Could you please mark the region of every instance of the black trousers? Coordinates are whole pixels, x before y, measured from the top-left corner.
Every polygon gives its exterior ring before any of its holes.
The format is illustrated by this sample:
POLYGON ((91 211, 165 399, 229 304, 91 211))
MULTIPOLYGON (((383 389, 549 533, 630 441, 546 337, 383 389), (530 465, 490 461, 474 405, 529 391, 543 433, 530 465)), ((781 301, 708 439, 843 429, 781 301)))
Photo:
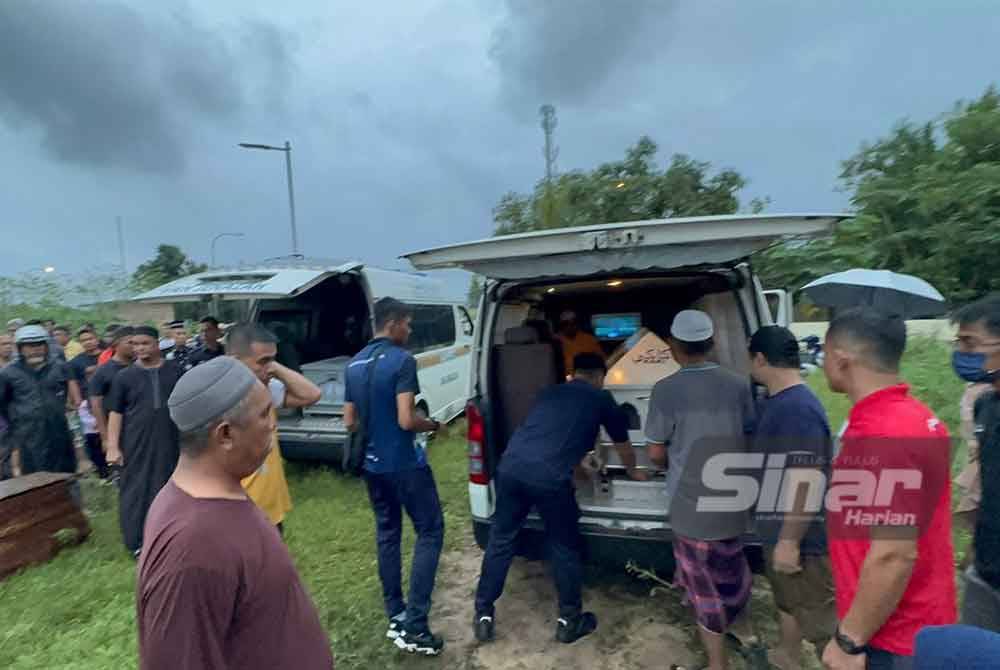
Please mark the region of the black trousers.
POLYGON ((536 508, 544 522, 550 563, 558 594, 560 618, 573 619, 582 611, 582 540, 579 530, 579 511, 573 486, 569 481, 552 487, 542 487, 522 481, 511 475, 499 475, 497 502, 488 545, 483 561, 475 604, 477 616, 494 616, 494 602, 501 596, 509 569, 515 554, 517 538, 532 508, 536 508))
POLYGON ((109 467, 104 452, 100 434, 85 434, 85 447, 88 458, 94 466, 98 474, 101 479, 107 479, 109 475, 109 467))

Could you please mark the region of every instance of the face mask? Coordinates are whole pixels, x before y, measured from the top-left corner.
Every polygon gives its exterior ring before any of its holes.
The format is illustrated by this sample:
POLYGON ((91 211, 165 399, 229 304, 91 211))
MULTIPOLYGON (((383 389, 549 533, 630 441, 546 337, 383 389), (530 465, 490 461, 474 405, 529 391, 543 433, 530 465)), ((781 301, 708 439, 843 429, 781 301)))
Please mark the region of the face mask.
POLYGON ((953 353, 952 363, 954 371, 958 377, 965 381, 972 383, 992 383, 998 375, 998 371, 985 370, 986 359, 986 355, 982 353, 959 352, 957 351, 953 353))

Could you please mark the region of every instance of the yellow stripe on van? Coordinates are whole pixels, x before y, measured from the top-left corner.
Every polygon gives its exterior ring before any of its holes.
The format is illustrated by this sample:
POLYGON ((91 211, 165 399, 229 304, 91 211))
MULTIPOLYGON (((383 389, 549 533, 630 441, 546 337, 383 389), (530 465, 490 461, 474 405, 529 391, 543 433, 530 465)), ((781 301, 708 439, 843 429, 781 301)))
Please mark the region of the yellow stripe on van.
POLYGON ((453 359, 468 355, 471 353, 471 345, 461 345, 445 351, 416 355, 418 369, 422 369, 438 365, 453 359))

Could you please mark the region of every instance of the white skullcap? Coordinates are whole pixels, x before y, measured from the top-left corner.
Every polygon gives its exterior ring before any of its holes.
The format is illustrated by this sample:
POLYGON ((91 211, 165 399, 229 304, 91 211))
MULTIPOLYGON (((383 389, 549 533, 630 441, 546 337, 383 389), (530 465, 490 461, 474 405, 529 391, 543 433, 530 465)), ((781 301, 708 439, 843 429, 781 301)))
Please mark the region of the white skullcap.
POLYGON ((671 334, 675 339, 685 342, 702 342, 711 338, 715 332, 711 318, 704 312, 697 310, 683 310, 677 314, 671 327, 671 334))

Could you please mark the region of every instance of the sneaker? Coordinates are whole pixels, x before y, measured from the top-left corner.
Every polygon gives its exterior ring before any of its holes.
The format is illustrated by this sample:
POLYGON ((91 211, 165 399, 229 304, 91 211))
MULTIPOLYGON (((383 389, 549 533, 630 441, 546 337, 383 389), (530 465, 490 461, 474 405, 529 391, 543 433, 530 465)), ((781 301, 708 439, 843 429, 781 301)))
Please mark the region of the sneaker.
POLYGON ((559 641, 566 644, 570 644, 594 632, 597 628, 597 618, 592 612, 585 612, 571 619, 561 618, 558 620, 556 636, 559 641))
POLYGON ((483 643, 493 641, 495 637, 495 627, 493 617, 484 615, 477 618, 474 624, 475 637, 477 641, 483 643))
POLYGON ((400 649, 412 653, 420 654, 428 656, 436 656, 440 654, 444 647, 444 643, 443 639, 432 634, 429 630, 421 633, 415 633, 404 630, 395 640, 395 644, 400 649))
POLYGON ((396 640, 403 632, 405 621, 405 611, 399 614, 398 614, 390 619, 386 636, 389 640, 396 640))

